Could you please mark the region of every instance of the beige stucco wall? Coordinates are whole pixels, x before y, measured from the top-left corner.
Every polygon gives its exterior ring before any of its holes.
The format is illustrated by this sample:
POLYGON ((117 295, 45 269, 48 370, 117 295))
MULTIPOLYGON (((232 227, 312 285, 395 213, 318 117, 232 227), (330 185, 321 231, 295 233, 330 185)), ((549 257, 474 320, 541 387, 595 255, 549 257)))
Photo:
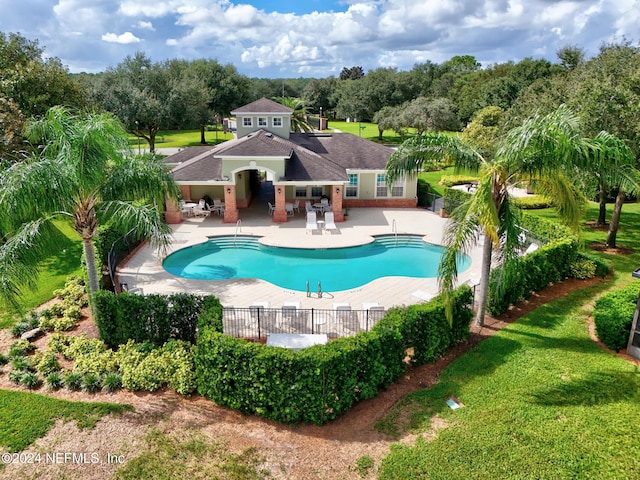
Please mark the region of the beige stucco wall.
POLYGON ((237 137, 240 138, 245 136, 249 133, 262 129, 273 133, 283 138, 289 138, 289 134, 291 129, 291 123, 289 115, 237 115, 237 137), (282 119, 282 127, 273 127, 272 118, 274 117, 278 117, 282 119), (258 126, 258 117, 267 117, 267 127, 258 126), (243 118, 245 118, 249 116, 252 120, 252 127, 243 127, 243 118))
POLYGON ((216 185, 215 186, 209 185, 191 185, 191 198, 193 201, 197 201, 205 195, 209 195, 212 199, 217 198, 224 199, 224 186, 216 185))
POLYGON ((223 176, 231 178, 233 177, 233 171, 239 168, 246 167, 250 169, 263 170, 269 170, 275 172, 273 177, 277 179, 283 176, 285 171, 285 159, 262 159, 258 157, 253 158, 239 159, 222 159, 222 172, 223 176), (255 166, 249 168, 250 162, 255 162, 255 166))

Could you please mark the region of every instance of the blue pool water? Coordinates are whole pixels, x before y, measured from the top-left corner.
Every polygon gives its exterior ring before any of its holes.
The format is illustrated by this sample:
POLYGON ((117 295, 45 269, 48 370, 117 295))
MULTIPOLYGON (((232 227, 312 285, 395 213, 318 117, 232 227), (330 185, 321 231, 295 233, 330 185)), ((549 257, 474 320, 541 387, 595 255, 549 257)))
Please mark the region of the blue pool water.
MULTIPOLYGON (((371 244, 345 248, 319 249, 300 249, 266 246, 259 243, 256 237, 239 236, 234 240, 233 236, 214 237, 205 243, 182 249, 168 256, 163 263, 165 270, 174 275, 185 278, 207 280, 220 280, 250 278, 258 278, 287 289, 305 291, 307 281, 312 291, 316 291, 319 280, 323 291, 340 291, 356 288, 381 277, 394 276, 425 278, 436 277, 439 262, 444 248, 424 242, 420 236, 410 235, 385 235, 377 237, 371 244)), ((466 270, 470 265, 469 256, 460 255, 459 272, 466 270)))

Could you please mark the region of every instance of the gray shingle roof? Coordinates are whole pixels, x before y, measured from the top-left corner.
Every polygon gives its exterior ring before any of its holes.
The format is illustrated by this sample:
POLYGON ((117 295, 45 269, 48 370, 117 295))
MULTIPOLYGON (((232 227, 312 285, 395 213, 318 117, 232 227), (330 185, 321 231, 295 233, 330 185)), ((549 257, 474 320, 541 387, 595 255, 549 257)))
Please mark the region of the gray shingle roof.
POLYGON ((176 181, 201 181, 221 179, 221 159, 225 157, 272 157, 287 158, 285 166, 285 174, 280 181, 344 181, 348 180, 347 169, 358 170, 384 170, 387 162, 393 152, 392 149, 347 133, 319 134, 292 133, 289 140, 277 136, 263 130, 259 130, 245 137, 223 143, 204 152, 198 147, 191 147, 164 159, 168 163, 175 163, 173 157, 180 155, 183 163, 173 170, 176 181), (187 152, 192 148, 199 148, 189 158, 187 152))
POLYGON ((275 113, 284 114, 292 114, 294 110, 279 103, 264 97, 230 112, 234 115, 239 114, 271 114, 275 113))

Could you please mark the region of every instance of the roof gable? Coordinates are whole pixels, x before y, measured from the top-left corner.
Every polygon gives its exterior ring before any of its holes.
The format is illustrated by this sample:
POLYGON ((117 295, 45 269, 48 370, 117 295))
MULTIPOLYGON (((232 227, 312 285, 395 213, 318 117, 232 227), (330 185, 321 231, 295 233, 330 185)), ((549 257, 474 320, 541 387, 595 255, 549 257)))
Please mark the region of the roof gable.
POLYGON ((260 99, 229 112, 234 115, 265 114, 270 114, 291 115, 294 110, 267 98, 264 97, 260 99))

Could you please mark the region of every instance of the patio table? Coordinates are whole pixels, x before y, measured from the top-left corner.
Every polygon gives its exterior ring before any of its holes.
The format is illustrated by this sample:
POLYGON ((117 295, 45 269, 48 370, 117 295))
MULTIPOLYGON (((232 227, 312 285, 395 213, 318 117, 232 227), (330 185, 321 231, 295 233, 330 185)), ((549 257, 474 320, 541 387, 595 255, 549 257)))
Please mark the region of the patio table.
POLYGON ((320 344, 326 344, 328 341, 328 336, 325 334, 269 334, 267 337, 267 346, 282 347, 297 350, 320 344))

